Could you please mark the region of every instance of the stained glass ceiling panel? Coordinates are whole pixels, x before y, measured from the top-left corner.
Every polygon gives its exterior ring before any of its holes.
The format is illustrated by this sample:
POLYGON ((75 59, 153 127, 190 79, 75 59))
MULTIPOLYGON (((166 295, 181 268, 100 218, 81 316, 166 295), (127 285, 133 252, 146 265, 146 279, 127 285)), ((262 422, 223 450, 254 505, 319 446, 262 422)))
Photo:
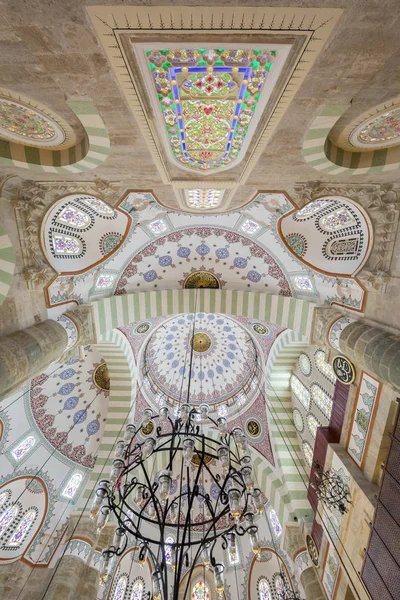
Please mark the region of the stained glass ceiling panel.
POLYGON ((166 137, 168 152, 179 165, 187 169, 205 174, 226 167, 234 166, 243 157, 287 55, 289 47, 278 45, 269 47, 190 48, 186 47, 164 48, 154 46, 145 50, 147 71, 150 75, 150 92, 166 137))

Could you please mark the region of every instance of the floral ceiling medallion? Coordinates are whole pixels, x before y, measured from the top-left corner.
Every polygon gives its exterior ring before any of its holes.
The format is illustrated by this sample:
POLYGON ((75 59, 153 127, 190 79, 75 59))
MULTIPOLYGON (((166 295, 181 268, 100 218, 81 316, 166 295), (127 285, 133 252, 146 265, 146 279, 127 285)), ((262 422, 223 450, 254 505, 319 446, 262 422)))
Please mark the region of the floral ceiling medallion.
POLYGON ((393 108, 380 111, 376 114, 365 119, 350 133, 349 140, 351 144, 357 148, 377 148, 390 146, 400 144, 400 105, 393 108))
POLYGON ((173 157, 181 166, 201 172, 209 172, 233 164, 245 150, 245 140, 253 134, 250 129, 255 119, 256 110, 260 100, 265 93, 266 84, 278 51, 274 47, 244 48, 192 48, 146 49, 146 55, 153 82, 153 92, 157 94, 159 107, 168 140, 169 150, 173 157))
POLYGON ((65 142, 66 138, 66 133, 62 127, 54 119, 31 106, 13 99, 9 98, 0 97, 0 138, 16 142, 23 143, 34 146, 47 147, 57 147, 65 142))

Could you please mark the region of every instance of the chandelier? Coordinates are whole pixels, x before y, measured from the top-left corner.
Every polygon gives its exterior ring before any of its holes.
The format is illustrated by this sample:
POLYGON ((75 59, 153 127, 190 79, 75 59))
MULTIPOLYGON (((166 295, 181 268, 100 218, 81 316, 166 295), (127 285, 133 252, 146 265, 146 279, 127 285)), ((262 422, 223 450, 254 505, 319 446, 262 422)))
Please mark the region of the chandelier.
POLYGON ((137 561, 142 567, 148 560, 152 567, 152 600, 177 600, 183 575, 188 574, 184 595, 185 599, 194 568, 200 564, 212 570, 218 599, 224 599, 225 580, 221 549, 228 552, 229 559, 234 563, 238 555, 237 536, 248 536, 254 554, 258 557, 261 550, 256 520, 264 511, 265 497, 254 483, 247 439, 240 426, 229 431, 225 417, 211 418, 206 404, 196 409, 187 403, 181 405, 178 416, 173 417, 167 406, 162 406, 157 414, 150 409, 144 410, 144 418, 137 428, 132 424, 127 425, 124 439, 117 442, 109 479, 99 481, 90 514, 97 522, 98 533, 103 529, 112 514, 116 523, 112 545, 102 552, 101 580, 105 582, 113 572, 116 560, 129 547, 138 547, 137 561), (140 434, 151 422, 155 423, 155 435, 143 440, 140 434), (168 563, 165 555, 166 541, 172 532, 173 538, 168 563), (208 487, 203 483, 206 477, 208 482, 208 487), (212 494, 208 491, 212 483, 212 494))
POLYGON ((310 485, 315 491, 319 500, 324 504, 329 507, 337 508, 342 515, 349 511, 346 504, 352 504, 350 489, 341 476, 332 469, 329 469, 324 472, 322 466, 317 462, 315 462, 314 480, 310 485))

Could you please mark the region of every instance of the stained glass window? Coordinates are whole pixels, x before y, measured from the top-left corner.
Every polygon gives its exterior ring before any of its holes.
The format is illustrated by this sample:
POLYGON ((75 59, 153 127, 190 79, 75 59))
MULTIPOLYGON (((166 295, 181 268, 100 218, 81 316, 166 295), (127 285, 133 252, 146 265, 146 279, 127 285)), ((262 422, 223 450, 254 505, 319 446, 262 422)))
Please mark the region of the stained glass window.
POLYGON ((57 255, 73 255, 80 254, 82 250, 82 245, 81 241, 74 237, 62 234, 52 232, 52 239, 54 251, 57 255))
POLYGON ((113 600, 123 600, 125 593, 128 581, 126 576, 121 576, 118 581, 114 592, 113 600))
POLYGON ((82 228, 87 227, 90 223, 90 219, 89 215, 85 213, 70 205, 65 207, 57 218, 56 221, 62 224, 65 224, 77 228, 82 228))
POLYGON ((96 288, 101 289, 106 289, 112 287, 114 280, 114 276, 110 274, 100 274, 97 278, 95 285, 96 288))
POLYGON ((332 400, 324 390, 317 384, 313 384, 311 387, 311 394, 312 398, 317 405, 321 410, 327 418, 330 418, 332 410, 332 400))
POLYGON ((313 438, 315 438, 317 433, 317 429, 320 425, 320 424, 314 416, 315 415, 309 414, 307 417, 307 422, 309 430, 313 438))
POLYGON ((304 441, 303 440, 302 445, 304 454, 307 464, 311 467, 313 459, 313 450, 308 442, 304 441))
POLYGON ((274 509, 271 509, 269 513, 270 519, 275 534, 278 538, 282 533, 282 527, 278 517, 277 514, 274 509))
POLYGON ((171 564, 172 556, 172 544, 174 543, 174 539, 171 537, 167 537, 165 541, 164 552, 165 559, 167 563, 167 564, 171 564))
POLYGON ((187 205, 192 208, 201 209, 205 209, 203 210, 219 207, 223 194, 223 190, 215 189, 191 189, 186 191, 185 195, 186 197, 187 205))
POLYGON ((347 208, 343 207, 336 210, 321 218, 319 224, 321 228, 327 231, 336 231, 356 224, 356 221, 347 208))
POLYGON ((5 532, 12 522, 17 515, 18 513, 18 508, 17 506, 13 506, 9 508, 0 516, 0 535, 1 535, 5 532))
POLYGON ((114 210, 104 202, 98 198, 92 197, 86 197, 81 199, 85 204, 94 209, 101 215, 106 216, 114 216, 114 210))
POLYGON ((328 204, 328 200, 319 199, 321 200, 316 200, 308 204, 296 213, 296 218, 304 219, 309 217, 316 213, 323 208, 328 204))
POLYGON ((295 276, 293 279, 296 288, 300 290, 307 291, 313 291, 313 285, 311 280, 308 276, 304 275, 305 276, 295 276))
POLYGON ((267 580, 263 577, 259 580, 258 587, 259 600, 271 600, 271 592, 269 584, 267 580))
POLYGON ((310 359, 307 354, 303 353, 302 353, 299 358, 299 366, 301 371, 305 376, 309 376, 311 372, 312 368, 310 359))
POLYGON ((21 546, 22 542, 28 533, 37 515, 36 510, 29 510, 24 516, 22 520, 21 520, 9 541, 7 543, 8 546, 21 546))
POLYGON ((75 473, 70 479, 67 484, 62 493, 62 496, 69 499, 72 499, 75 495, 81 483, 83 478, 82 474, 78 473, 75 473))
POLYGON ((167 227, 163 220, 159 219, 154 221, 149 224, 149 227, 154 234, 158 235, 162 233, 167 230, 167 227))
POLYGON ((12 451, 12 455, 17 461, 21 460, 22 457, 35 445, 36 441, 34 437, 35 436, 28 436, 17 446, 12 451))
POLYGON ((205 583, 204 582, 200 580, 194 586, 192 590, 192 600, 208 600, 210 599, 210 595, 209 590, 205 583))
POLYGON ((309 409, 311 396, 310 393, 300 380, 294 375, 292 375, 290 383, 291 385, 291 389, 294 394, 304 407, 307 411, 309 409))
POLYGON ((254 221, 250 220, 251 219, 246 219, 243 223, 241 227, 241 230, 247 233, 253 234, 259 230, 260 229, 260 225, 254 221))
POLYGON ((147 59, 154 84, 154 89, 159 99, 160 115, 165 125, 169 148, 175 160, 185 167, 206 170, 220 168, 233 162, 240 153, 252 122, 257 121, 257 107, 277 51, 267 49, 213 48, 193 49, 173 48, 164 50, 150 49, 146 50, 147 59))
POLYGON ((319 371, 325 375, 329 379, 334 383, 336 381, 336 377, 332 367, 329 363, 326 362, 325 357, 325 352, 322 350, 317 350, 315 353, 315 362, 319 371))
POLYGON ((142 580, 138 579, 134 584, 132 589, 131 600, 142 600, 144 586, 142 580))

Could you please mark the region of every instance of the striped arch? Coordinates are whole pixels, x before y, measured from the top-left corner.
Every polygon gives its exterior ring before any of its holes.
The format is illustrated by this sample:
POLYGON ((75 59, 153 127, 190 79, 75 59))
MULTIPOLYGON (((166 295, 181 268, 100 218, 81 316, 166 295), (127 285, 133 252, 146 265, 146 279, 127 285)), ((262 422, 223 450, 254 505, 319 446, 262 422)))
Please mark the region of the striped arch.
POLYGON ((0 305, 3 303, 11 286, 15 266, 16 258, 15 251, 7 234, 4 228, 0 224, 0 305))
POLYGON ((70 101, 66 103, 80 120, 86 132, 84 139, 69 148, 58 150, 51 150, 47 148, 40 148, 0 139, 0 166, 5 166, 29 169, 33 171, 61 174, 76 173, 92 170, 103 163, 107 158, 110 148, 110 142, 108 133, 104 123, 90 99, 79 101, 70 101))
POLYGON ((307 344, 302 337, 289 330, 282 333, 275 342, 270 351, 265 371, 267 397, 269 401, 267 412, 271 437, 274 447, 277 468, 274 472, 269 466, 270 472, 263 472, 262 489, 267 489, 267 494, 282 523, 293 520, 294 515, 298 518, 312 516, 312 510, 307 498, 307 490, 308 478, 292 417, 292 406, 290 384, 290 376, 299 355, 307 344))
POLYGON ((231 290, 195 289, 178 289, 127 294, 120 296, 112 296, 96 302, 92 304, 94 322, 97 335, 102 336, 113 329, 129 323, 144 319, 198 311, 216 313, 259 319, 268 322, 272 322, 295 331, 308 339, 310 335, 315 304, 306 301, 281 296, 231 290))
POLYGON ((78 503, 80 509, 90 510, 90 499, 97 486, 96 482, 102 478, 107 478, 114 456, 113 450, 117 440, 124 436, 125 426, 129 421, 130 413, 133 403, 136 381, 136 370, 132 350, 126 338, 117 329, 104 336, 104 339, 95 346, 102 354, 108 368, 110 376, 110 392, 106 425, 93 470, 78 503))
POLYGON ((326 105, 312 123, 308 131, 303 144, 303 155, 306 162, 316 170, 332 174, 338 174, 346 176, 390 171, 400 168, 400 146, 395 146, 384 149, 380 149, 363 152, 344 150, 330 140, 329 135, 333 127, 350 106, 347 105, 326 105))
MULTIPOLYGON (((96 485, 96 481, 108 474, 113 457, 112 453, 108 456, 128 420, 135 387, 135 367, 131 349, 125 337, 114 328, 143 319, 194 311, 201 311, 244 316, 278 324, 296 330, 284 332, 274 344, 266 369, 267 380, 273 382, 266 390, 271 403, 271 411, 268 415, 271 436, 274 440, 277 465, 276 470, 260 456, 255 457, 254 467, 257 480, 269 498, 282 523, 310 513, 305 488, 279 432, 279 420, 276 426, 270 413, 279 415, 286 430, 290 431, 289 440, 295 450, 299 451, 296 433, 288 415, 282 415, 282 405, 274 396, 272 388, 279 393, 280 401, 287 403, 291 415, 291 399, 289 387, 289 377, 294 363, 304 346, 308 343, 315 304, 295 299, 249 292, 201 289, 197 290, 171 290, 110 297, 92 304, 93 312, 98 339, 98 345, 109 368, 111 381, 111 392, 105 433, 89 483, 80 500, 82 509, 96 485)), ((300 453, 296 464, 303 465, 300 453)))

